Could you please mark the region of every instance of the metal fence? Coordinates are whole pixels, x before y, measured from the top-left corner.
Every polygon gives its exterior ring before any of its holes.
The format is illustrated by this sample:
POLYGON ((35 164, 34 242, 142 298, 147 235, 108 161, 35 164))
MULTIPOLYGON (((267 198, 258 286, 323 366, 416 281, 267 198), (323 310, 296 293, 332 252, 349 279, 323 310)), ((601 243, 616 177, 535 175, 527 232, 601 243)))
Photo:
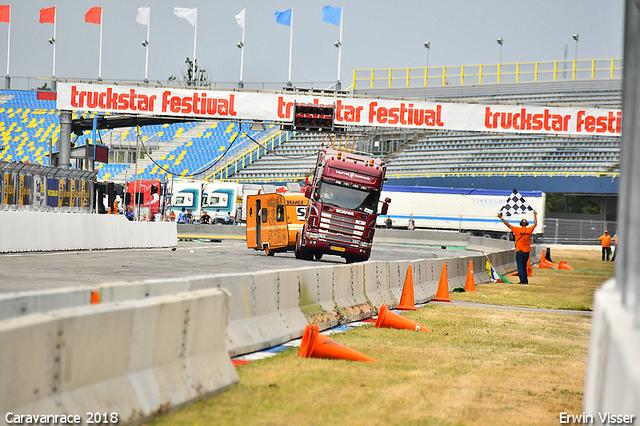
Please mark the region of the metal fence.
POLYGON ((584 80, 603 79, 617 79, 622 77, 623 59, 587 59, 581 60, 549 61, 543 62, 509 63, 433 67, 374 69, 354 69, 353 74, 353 88, 358 89, 406 87, 418 87, 460 85, 474 85, 490 83, 515 83, 549 81, 584 80))
POLYGON ((612 237, 617 233, 617 222, 611 221, 589 220, 574 220, 564 219, 544 218, 544 234, 543 241, 547 244, 588 245, 600 245, 599 237, 604 234, 606 228, 612 237))

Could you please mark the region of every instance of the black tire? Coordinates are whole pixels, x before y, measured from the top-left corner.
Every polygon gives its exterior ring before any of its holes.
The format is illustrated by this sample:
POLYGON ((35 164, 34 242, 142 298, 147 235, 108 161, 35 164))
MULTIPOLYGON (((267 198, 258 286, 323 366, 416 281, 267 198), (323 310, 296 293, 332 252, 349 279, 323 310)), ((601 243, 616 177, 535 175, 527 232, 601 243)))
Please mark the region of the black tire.
POLYGON ((271 249, 269 245, 265 245, 264 248, 265 254, 268 256, 273 257, 275 255, 275 251, 271 249))
POLYGON ((300 233, 298 233, 296 237, 296 243, 294 251, 296 259, 307 260, 313 260, 313 254, 309 252, 301 247, 300 246, 300 233))
POLYGON ((298 232, 296 235, 296 242, 294 248, 294 254, 296 259, 301 259, 300 255, 299 244, 300 233, 298 232))
POLYGON ((316 260, 321 260, 323 256, 323 253, 314 253, 314 255, 313 255, 316 260))
POLYGON ((358 259, 354 257, 345 257, 346 262, 347 264, 351 264, 357 262, 358 259))

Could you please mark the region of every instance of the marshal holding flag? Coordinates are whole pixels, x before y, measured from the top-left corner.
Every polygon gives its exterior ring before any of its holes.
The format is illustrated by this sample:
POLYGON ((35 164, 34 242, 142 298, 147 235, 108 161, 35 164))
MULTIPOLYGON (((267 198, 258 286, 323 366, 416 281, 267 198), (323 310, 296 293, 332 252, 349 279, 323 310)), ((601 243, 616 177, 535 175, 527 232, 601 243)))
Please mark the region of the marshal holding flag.
POLYGON ((527 266, 531 249, 531 239, 533 232, 537 225, 537 213, 515 189, 509 197, 505 205, 500 210, 497 215, 502 221, 515 235, 516 256, 516 262, 518 270, 518 275, 520 280, 520 284, 528 284, 527 266), (526 213, 528 211, 533 211, 534 217, 534 222, 533 226, 528 226, 528 222, 525 218, 521 220, 518 227, 510 225, 503 217, 503 213, 507 216, 526 213))

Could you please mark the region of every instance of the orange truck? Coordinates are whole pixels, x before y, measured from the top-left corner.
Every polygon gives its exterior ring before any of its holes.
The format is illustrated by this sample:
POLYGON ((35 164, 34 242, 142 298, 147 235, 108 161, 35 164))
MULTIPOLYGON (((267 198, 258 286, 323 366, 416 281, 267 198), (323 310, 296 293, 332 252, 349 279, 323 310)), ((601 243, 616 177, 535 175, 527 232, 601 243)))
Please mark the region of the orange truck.
POLYGON ((281 194, 277 193, 249 195, 246 202, 246 238, 247 248, 258 250, 264 250, 268 256, 273 256, 277 252, 293 251, 296 241, 297 230, 302 229, 305 222, 305 214, 308 201, 304 194, 292 193, 281 194))

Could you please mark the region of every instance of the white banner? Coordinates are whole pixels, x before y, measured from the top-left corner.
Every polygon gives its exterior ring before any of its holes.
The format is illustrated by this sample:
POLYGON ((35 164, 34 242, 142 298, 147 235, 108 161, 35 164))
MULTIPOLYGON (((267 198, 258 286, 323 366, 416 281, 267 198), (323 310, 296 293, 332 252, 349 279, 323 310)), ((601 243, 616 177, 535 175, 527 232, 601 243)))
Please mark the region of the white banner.
POLYGON ((310 104, 335 105, 335 124, 340 125, 367 126, 424 129, 483 131, 510 133, 544 133, 551 134, 620 136, 621 110, 614 109, 567 107, 518 106, 413 101, 313 96, 305 94, 268 93, 220 90, 198 90, 88 84, 58 83, 57 108, 61 110, 104 112, 213 119, 258 120, 292 123, 293 102, 310 104))

